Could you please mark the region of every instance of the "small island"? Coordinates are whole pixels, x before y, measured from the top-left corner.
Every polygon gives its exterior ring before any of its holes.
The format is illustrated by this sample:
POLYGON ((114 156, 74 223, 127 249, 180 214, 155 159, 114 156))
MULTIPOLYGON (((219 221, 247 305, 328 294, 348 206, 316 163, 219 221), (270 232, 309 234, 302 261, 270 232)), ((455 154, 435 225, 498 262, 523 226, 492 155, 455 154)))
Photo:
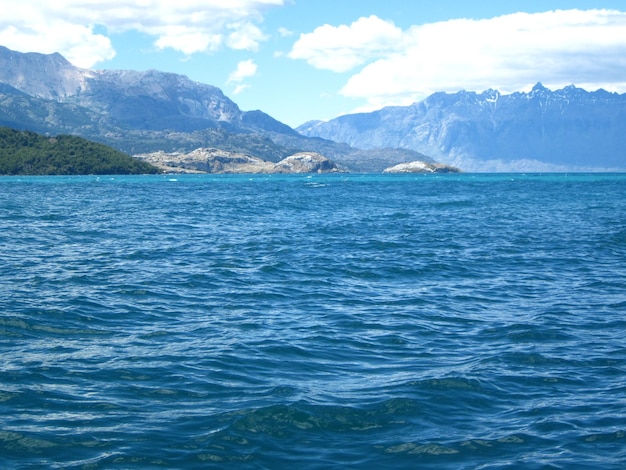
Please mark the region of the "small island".
POLYGON ((431 163, 420 161, 412 161, 414 162, 401 163, 385 169, 382 173, 459 173, 460 169, 449 165, 438 163, 431 163))
POLYGON ((155 174, 160 170, 147 162, 139 160, 112 148, 80 137, 68 135, 60 135, 53 137, 41 135, 34 132, 16 130, 6 127, 0 127, 0 175, 54 175, 155 174))

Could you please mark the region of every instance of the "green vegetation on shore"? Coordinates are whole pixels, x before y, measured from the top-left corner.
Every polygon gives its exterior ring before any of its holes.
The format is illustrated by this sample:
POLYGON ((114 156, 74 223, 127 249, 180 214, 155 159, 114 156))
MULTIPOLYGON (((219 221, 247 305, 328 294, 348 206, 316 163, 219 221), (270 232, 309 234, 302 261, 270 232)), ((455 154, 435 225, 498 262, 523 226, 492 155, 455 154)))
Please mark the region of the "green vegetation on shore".
POLYGON ((0 174, 7 175, 47 175, 132 174, 156 173, 160 170, 146 162, 141 161, 105 145, 87 140, 80 137, 68 135, 60 135, 53 137, 45 136, 29 131, 20 131, 5 127, 0 127, 0 174))

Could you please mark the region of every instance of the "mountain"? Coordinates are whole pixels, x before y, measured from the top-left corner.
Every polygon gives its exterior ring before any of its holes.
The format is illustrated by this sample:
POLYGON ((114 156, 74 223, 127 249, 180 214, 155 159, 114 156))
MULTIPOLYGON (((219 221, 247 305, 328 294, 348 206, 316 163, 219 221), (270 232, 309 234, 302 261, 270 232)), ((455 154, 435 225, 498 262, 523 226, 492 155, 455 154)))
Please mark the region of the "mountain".
POLYGON ((103 143, 129 154, 157 152, 189 152, 199 148, 218 148, 229 152, 242 153, 275 163, 298 152, 317 152, 353 171, 378 171, 395 164, 417 160, 432 162, 431 158, 411 150, 378 149, 372 148, 364 150, 318 138, 309 138, 259 110, 243 111, 217 87, 192 81, 186 76, 158 71, 92 70, 75 67, 59 54, 20 53, 0 46, 0 125, 48 134, 73 134, 103 143))
POLYGON ((466 171, 525 171, 626 169, 626 94, 611 93, 601 90, 589 92, 572 85, 552 92, 539 83, 528 93, 518 92, 506 95, 494 90, 481 92, 435 93, 424 100, 405 107, 387 107, 374 112, 341 116, 326 122, 315 121, 306 123, 296 129, 302 134, 342 142, 365 149, 380 147, 398 147, 425 153, 441 162, 457 166, 466 171))
POLYGON ((0 46, 0 91, 34 109, 35 113, 23 121, 34 121, 42 127, 41 119, 44 107, 48 112, 46 122, 49 127, 73 128, 80 125, 95 131, 95 126, 125 129, 139 131, 164 131, 188 133, 209 128, 222 128, 227 130, 268 131, 297 135, 297 132, 260 111, 244 112, 217 87, 194 82, 184 76, 152 70, 142 72, 122 70, 92 70, 75 67, 59 54, 19 53, 0 46))
MULTIPOLYGON (((296 135, 295 131, 258 111, 247 118, 234 102, 227 98, 219 88, 195 82, 181 75, 150 70, 144 72, 123 70, 98 70, 82 69, 74 66, 59 54, 19 53, 0 46, 0 82, 34 98, 41 98, 62 104, 78 106, 95 112, 109 124, 137 130, 159 130, 168 129, 172 131, 187 132, 202 129, 220 127, 236 129, 240 128, 263 130, 267 128, 296 135)), ((63 125, 66 121, 61 119, 59 124, 63 125)))

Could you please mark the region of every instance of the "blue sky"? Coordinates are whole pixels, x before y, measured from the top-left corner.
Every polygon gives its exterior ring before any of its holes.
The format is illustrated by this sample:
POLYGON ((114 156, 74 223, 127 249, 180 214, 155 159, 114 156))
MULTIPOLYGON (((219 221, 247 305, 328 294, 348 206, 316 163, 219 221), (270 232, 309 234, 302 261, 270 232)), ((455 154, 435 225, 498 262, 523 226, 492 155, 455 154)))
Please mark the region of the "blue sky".
POLYGON ((412 1, 400 0, 70 0, 3 0, 0 17, 0 44, 22 52, 60 53, 79 67, 101 69, 154 69, 183 74, 196 81, 219 87, 244 110, 259 109, 294 127, 312 119, 327 119, 350 112, 375 110, 387 105, 408 105, 436 91, 454 92, 463 89, 478 91, 494 88, 506 93, 529 89, 538 81, 553 89, 572 84, 588 89, 602 88, 622 93, 626 92, 626 3, 622 0, 569 1, 523 0, 469 2, 465 0, 412 1))

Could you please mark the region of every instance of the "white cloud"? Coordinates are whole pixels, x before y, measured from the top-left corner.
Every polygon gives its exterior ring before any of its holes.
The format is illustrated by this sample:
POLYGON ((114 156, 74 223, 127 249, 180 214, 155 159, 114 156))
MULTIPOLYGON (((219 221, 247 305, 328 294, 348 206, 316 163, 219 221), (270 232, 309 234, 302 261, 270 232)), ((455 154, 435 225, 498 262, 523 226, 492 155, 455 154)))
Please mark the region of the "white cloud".
POLYGON ((288 57, 307 60, 312 66, 342 72, 360 65, 359 70, 349 79, 341 91, 344 96, 367 99, 370 109, 395 104, 410 104, 436 91, 481 90, 492 88, 505 92, 528 89, 538 81, 549 87, 559 87, 572 84, 590 89, 602 87, 612 91, 626 91, 626 12, 607 10, 559 10, 535 14, 519 13, 481 20, 460 19, 411 27, 403 31, 375 17, 363 18, 349 26, 324 26, 299 38, 288 57), (370 37, 364 34, 369 29, 370 37))
POLYGON ((247 78, 251 77, 255 75, 257 71, 257 65, 250 59, 246 60, 238 63, 236 70, 231 73, 227 81, 229 83, 237 83, 241 82, 247 78))
POLYGON ((221 34, 213 34, 190 30, 184 27, 173 27, 168 29, 167 34, 160 35, 154 44, 159 49, 171 48, 179 51, 187 55, 203 51, 213 51, 219 48, 223 41, 221 34))
POLYGON ((113 58, 115 53, 110 41, 106 36, 94 33, 94 25, 87 23, 80 24, 64 20, 61 15, 47 16, 43 2, 36 2, 5 0, 0 18, 0 44, 13 49, 25 52, 40 52, 45 53, 62 52, 65 57, 76 65, 86 67, 93 65, 93 63, 113 58))
POLYGON ((280 37, 288 37, 293 35, 294 33, 290 30, 284 27, 280 27, 278 30, 278 33, 280 37))
POLYGON ((255 64, 253 60, 249 59, 244 61, 239 62, 236 69, 230 74, 227 80, 227 84, 235 84, 235 87, 232 93, 236 95, 251 87, 249 86, 251 85, 243 83, 246 79, 256 75, 257 69, 257 64, 255 64))
POLYGON ((395 51, 400 50, 403 37, 403 31, 391 22, 383 20, 375 16, 361 18, 349 25, 333 26, 326 24, 317 28, 311 33, 301 34, 288 56, 293 59, 303 59, 316 68, 327 69, 337 72, 346 72, 366 62, 372 58, 383 56, 395 51))
POLYGON ((99 62, 112 58, 115 52, 110 40, 105 34, 94 32, 97 25, 111 32, 137 31, 155 37, 154 45, 159 49, 170 48, 188 55, 199 52, 215 50, 224 45, 236 49, 256 50, 266 37, 254 23, 262 20, 261 13, 268 7, 284 5, 284 0, 187 0, 182 1, 162 0, 138 0, 131 2, 124 0, 68 0, 53 2, 46 0, 3 0, 2 11, 0 18, 0 44, 15 50, 47 53, 59 52, 76 65, 90 67, 99 62))
POLYGON ((229 29, 234 30, 228 35, 227 45, 233 49, 240 50, 247 50, 254 51, 258 50, 260 42, 265 41, 267 38, 258 27, 250 23, 243 23, 241 24, 237 23, 228 26, 229 29))
POLYGON ((245 89, 250 88, 250 85, 245 84, 241 84, 237 86, 236 86, 233 92, 234 95, 238 95, 244 91, 245 89))

